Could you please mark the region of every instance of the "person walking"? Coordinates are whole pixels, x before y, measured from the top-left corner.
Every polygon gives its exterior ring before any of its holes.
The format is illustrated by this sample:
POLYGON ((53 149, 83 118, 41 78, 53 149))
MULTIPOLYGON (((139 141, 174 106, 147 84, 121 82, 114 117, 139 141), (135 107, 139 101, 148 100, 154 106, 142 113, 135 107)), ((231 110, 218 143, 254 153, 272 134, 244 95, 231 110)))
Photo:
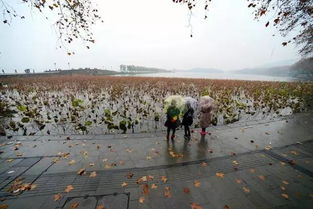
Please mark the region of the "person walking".
POLYGON ((166 113, 167 117, 167 119, 165 123, 165 125, 167 128, 167 137, 166 135, 167 141, 169 141, 170 133, 171 129, 172 131, 171 140, 174 141, 176 129, 179 125, 180 124, 179 117, 180 111, 176 104, 176 101, 172 99, 171 104, 168 108, 166 113))
POLYGON ((193 121, 194 110, 191 106, 190 102, 187 102, 186 105, 186 109, 187 109, 184 115, 183 116, 182 124, 184 127, 185 135, 184 135, 186 139, 190 139, 191 136, 190 131, 190 126, 192 125, 193 121))

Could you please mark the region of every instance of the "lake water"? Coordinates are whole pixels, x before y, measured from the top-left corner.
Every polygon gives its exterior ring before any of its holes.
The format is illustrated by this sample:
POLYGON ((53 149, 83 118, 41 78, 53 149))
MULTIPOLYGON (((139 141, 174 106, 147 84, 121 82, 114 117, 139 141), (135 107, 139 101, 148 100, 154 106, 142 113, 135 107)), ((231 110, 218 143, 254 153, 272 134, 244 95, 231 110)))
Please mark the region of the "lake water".
POLYGON ((151 77, 163 77, 184 78, 196 78, 217 79, 222 79, 239 80, 243 80, 264 81, 295 81, 295 79, 291 77, 268 76, 265 75, 239 74, 229 72, 221 73, 208 73, 190 72, 176 71, 178 72, 157 73, 136 74, 132 74, 118 75, 119 76, 130 76, 151 77))

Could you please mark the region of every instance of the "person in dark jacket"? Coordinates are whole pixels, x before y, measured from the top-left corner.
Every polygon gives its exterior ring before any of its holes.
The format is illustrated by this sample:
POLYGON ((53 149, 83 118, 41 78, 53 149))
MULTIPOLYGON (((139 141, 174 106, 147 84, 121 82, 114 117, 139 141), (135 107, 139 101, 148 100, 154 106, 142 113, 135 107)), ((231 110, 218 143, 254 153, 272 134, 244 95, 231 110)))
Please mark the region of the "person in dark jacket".
POLYGON ((173 141, 175 137, 175 133, 176 129, 179 125, 180 122, 179 119, 180 110, 176 107, 176 103, 174 99, 171 104, 167 110, 166 115, 167 113, 167 119, 165 123, 165 125, 167 128, 167 141, 169 140, 170 132, 172 129, 172 133, 171 140, 173 141))
POLYGON ((193 121, 194 110, 191 106, 189 102, 187 102, 186 105, 186 109, 187 109, 184 115, 183 116, 182 124, 184 127, 185 134, 185 138, 189 138, 189 140, 191 135, 190 132, 190 126, 192 125, 193 121))

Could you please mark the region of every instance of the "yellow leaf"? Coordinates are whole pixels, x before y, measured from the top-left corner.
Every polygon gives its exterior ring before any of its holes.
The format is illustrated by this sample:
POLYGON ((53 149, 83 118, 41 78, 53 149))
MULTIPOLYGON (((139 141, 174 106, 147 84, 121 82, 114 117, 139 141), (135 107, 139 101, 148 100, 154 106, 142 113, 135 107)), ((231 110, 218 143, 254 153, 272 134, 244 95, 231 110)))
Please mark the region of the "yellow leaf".
POLYGON ((97 175, 96 171, 94 171, 90 173, 89 177, 96 177, 97 175))
POLYGON ((217 172, 216 175, 218 177, 223 178, 225 174, 221 172, 217 172))
POLYGON ((246 187, 243 187, 244 192, 249 193, 250 191, 251 190, 246 187))
POLYGON ((140 203, 144 203, 145 199, 144 197, 140 197, 139 200, 140 203))
POLYGON ((74 160, 72 160, 67 164, 72 165, 76 163, 76 161, 74 160))
POLYGON ((200 181, 196 180, 194 182, 194 186, 196 187, 200 187, 201 184, 200 181))
POLYGON ((68 185, 64 191, 67 192, 69 192, 73 190, 75 188, 71 185, 68 185))

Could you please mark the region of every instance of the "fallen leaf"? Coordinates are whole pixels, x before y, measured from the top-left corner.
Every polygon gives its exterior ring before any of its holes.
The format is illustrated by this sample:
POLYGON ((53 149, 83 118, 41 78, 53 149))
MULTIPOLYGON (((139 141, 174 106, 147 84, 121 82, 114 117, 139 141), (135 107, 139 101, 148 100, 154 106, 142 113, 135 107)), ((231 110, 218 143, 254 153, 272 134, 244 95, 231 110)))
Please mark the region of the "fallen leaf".
POLYGON ((71 185, 68 185, 64 191, 67 192, 69 192, 73 190, 75 188, 71 185))
POLYGON ((200 187, 201 184, 199 180, 195 180, 194 183, 195 188, 196 187, 200 187))
POLYGON ((15 160, 13 159, 7 159, 6 162, 13 162, 15 160))
POLYGON ((153 158, 150 156, 146 156, 147 161, 148 160, 151 160, 153 158))
POLYGON ((101 205, 97 206, 97 208, 95 209, 105 209, 104 205, 101 205))
POLYGON ((168 179, 167 178, 166 176, 161 176, 161 181, 164 183, 166 183, 168 179))
POLYGON ((164 191, 164 195, 166 198, 170 198, 172 195, 170 189, 170 187, 166 186, 164 191))
POLYGON ((80 169, 77 173, 78 175, 82 175, 85 174, 85 168, 80 169))
POLYGON ((90 167, 95 166, 95 163, 90 163, 89 165, 90 167))
POLYGON ((72 204, 71 202, 70 209, 77 209, 79 205, 79 203, 77 202, 73 202, 72 204))
POLYGON ((152 176, 144 176, 142 177, 136 180, 138 181, 136 183, 138 184, 149 181, 149 180, 153 180, 155 178, 152 176))
POLYGON ((235 166, 238 166, 239 164, 239 162, 235 160, 233 162, 232 160, 232 164, 235 166))
POLYGON ((190 189, 185 187, 183 190, 185 194, 186 192, 186 194, 190 193, 190 189))
POLYGON ((148 195, 149 193, 149 185, 147 184, 143 184, 142 187, 142 191, 144 195, 148 195))
POLYGON ((140 203, 144 203, 145 199, 144 197, 140 197, 139 200, 140 203))
POLYGON ((203 207, 196 203, 192 203, 191 205, 191 209, 203 209, 203 207))
POLYGON ((89 177, 96 177, 97 175, 96 171, 94 171, 90 173, 89 177))
POLYGON ((230 208, 227 204, 226 206, 225 204, 224 209, 230 209, 230 208))
POLYGON ((57 194, 55 194, 54 197, 54 201, 57 201, 61 199, 62 197, 63 196, 59 193, 57 194))
POLYGON ((216 175, 218 177, 223 178, 225 174, 221 172, 217 172, 216 175))
POLYGON ((281 182, 286 185, 287 185, 289 184, 290 183, 284 180, 281 182))
POLYGON ((281 190, 285 191, 287 189, 283 186, 280 186, 281 190))
POLYGON ((127 176, 128 179, 130 179, 135 175, 133 173, 129 172, 128 172, 126 176, 127 176))
POLYGON ((152 184, 151 187, 151 189, 157 189, 159 187, 155 184, 152 184))
POLYGON ((244 192, 249 193, 250 191, 251 190, 246 187, 243 187, 244 192))
POLYGON ((283 193, 280 195, 286 199, 290 199, 289 198, 288 194, 283 193))
POLYGON ((125 182, 124 181, 121 185, 122 187, 126 187, 128 184, 125 182))
POLYGON ((74 160, 72 160, 67 164, 72 165, 76 163, 76 161, 74 160))
POLYGON ((264 181, 265 180, 265 176, 261 175, 258 176, 259 179, 264 181))
POLYGON ((295 151, 290 151, 290 153, 295 155, 299 155, 299 153, 295 151))

